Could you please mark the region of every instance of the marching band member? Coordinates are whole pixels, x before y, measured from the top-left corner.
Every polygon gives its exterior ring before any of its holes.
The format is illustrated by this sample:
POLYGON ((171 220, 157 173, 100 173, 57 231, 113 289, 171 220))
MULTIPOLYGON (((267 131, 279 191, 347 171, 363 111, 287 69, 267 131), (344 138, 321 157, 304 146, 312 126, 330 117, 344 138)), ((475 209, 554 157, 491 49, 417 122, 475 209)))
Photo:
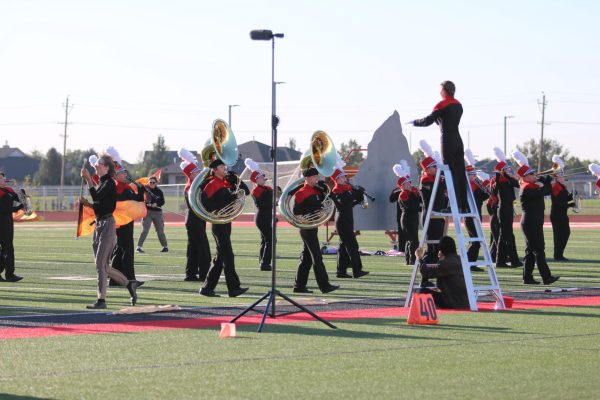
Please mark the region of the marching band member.
POLYGON ((593 163, 592 163, 588 165, 588 166, 590 173, 598 178, 595 184, 596 190, 599 194, 599 198, 600 196, 600 165, 593 163))
POLYGON ((4 281, 11 282, 17 282, 24 278, 15 274, 15 261, 13 239, 14 241, 14 228, 13 213, 25 207, 19 200, 18 196, 12 188, 7 185, 5 173, 0 170, 0 274, 5 271, 5 279, 0 275, 0 282, 4 281))
POLYGON ((494 263, 496 263, 496 254, 498 246, 499 234, 498 205, 498 197, 493 193, 492 188, 495 184, 495 177, 491 177, 487 186, 490 193, 488 198, 486 202, 486 206, 488 213, 490 217, 490 241, 489 245, 491 258, 494 263))
POLYGON ((337 211, 335 218, 336 229, 340 239, 337 255, 337 278, 352 278, 347 272, 348 266, 351 266, 354 278, 359 278, 369 274, 368 270, 364 272, 361 258, 359 252, 359 247, 354 230, 353 207, 361 203, 364 199, 364 193, 349 183, 347 175, 343 168, 345 164, 338 154, 338 161, 335 170, 330 178, 334 182, 334 186, 331 192, 331 197, 336 207, 337 211))
POLYGON ((521 165, 517 172, 520 179, 520 200, 522 209, 521 226, 523 232, 525 236, 526 245, 524 262, 523 281, 524 284, 540 284, 533 277, 533 270, 536 263, 539 272, 545 285, 551 284, 560 278, 557 276, 552 276, 550 269, 546 261, 544 235, 543 229, 545 204, 544 203, 544 197, 551 194, 551 176, 542 177, 538 180, 533 169, 529 167, 527 158, 522 153, 515 151, 512 157, 521 165))
MULTIPOLYGON (((112 257, 112 267, 120 271, 130 280, 136 280, 134 264, 134 220, 116 229, 117 237, 117 245, 114 253, 112 257)), ((117 201, 126 201, 131 200, 140 202, 144 202, 145 189, 143 185, 134 182, 137 192, 130 186, 132 182, 128 175, 128 171, 124 167, 120 156, 118 152, 114 147, 110 146, 106 151, 114 161, 115 167, 115 174, 117 197, 117 201)), ((118 283, 111 279, 110 285, 118 285, 118 283)), ((141 286, 142 282, 137 285, 141 286)))
POLYGON ((81 176, 86 182, 93 201, 93 205, 83 197, 79 200, 87 207, 93 207, 96 218, 93 239, 93 247, 98 278, 97 301, 91 305, 87 305, 87 309, 106 309, 107 276, 122 286, 126 286, 131 297, 131 305, 135 305, 137 301, 136 289, 140 284, 135 280, 128 280, 124 274, 110 265, 109 261, 117 242, 114 214, 117 198, 117 188, 113 177, 115 173, 115 166, 111 157, 107 154, 101 154, 98 158, 94 157, 95 162, 93 166, 99 179, 98 185, 95 184, 86 168, 81 169, 81 176))
POLYGON ((399 196, 401 191, 401 187, 396 182, 396 185, 390 194, 389 199, 390 203, 395 203, 396 207, 397 234, 397 250, 403 252, 405 251, 406 243, 407 239, 401 225, 403 210, 400 206, 399 200, 399 196))
POLYGON ((570 227, 568 213, 568 207, 575 207, 575 202, 572 194, 566 188, 564 174, 564 163, 558 155, 553 155, 552 161, 561 167, 554 175, 554 181, 551 188, 551 207, 550 218, 553 230, 554 256, 554 261, 569 261, 564 256, 564 251, 570 236, 570 227))
POLYGON ((441 133, 441 152, 444 163, 448 165, 451 172, 459 209, 461 213, 468 212, 467 191, 467 184, 465 176, 464 151, 463 143, 459 131, 459 125, 463 110, 461 103, 454 98, 456 88, 453 82, 449 81, 443 81, 440 85, 440 94, 443 100, 436 104, 431 114, 424 118, 412 121, 413 126, 428 126, 435 122, 439 125, 441 133))
MULTIPOLYGON (((191 208, 189 200, 189 191, 193 181, 201 171, 201 166, 195 156, 188 149, 182 148, 178 151, 178 156, 183 160, 180 167, 187 180, 184 189, 184 198, 187 206, 185 217, 185 224, 187 235, 187 244, 185 277, 184 281, 199 281, 204 282, 211 264, 211 255, 210 244, 206 232, 206 221, 199 217, 191 208)), ((209 175, 201 187, 203 189, 210 179, 209 175)))
MULTIPOLYGON (((313 267, 316 280, 320 290, 324 293, 328 293, 338 289, 340 286, 330 284, 328 276, 322 257, 318 235, 318 227, 311 228, 300 229, 300 233, 303 243, 303 249, 295 280, 295 285, 293 291, 296 293, 313 293, 306 287, 311 266, 313 267)), ((294 206, 292 211, 294 215, 301 215, 321 209, 325 196, 325 182, 319 182, 318 171, 313 166, 305 169, 301 172, 304 177, 304 185, 294 193, 294 206)))
POLYGON ((168 245, 164 230, 164 220, 163 213, 161 208, 165 203, 164 195, 162 191, 158 186, 158 177, 152 176, 148 179, 148 184, 145 188, 145 199, 147 211, 147 215, 142 220, 142 232, 141 232, 138 240, 136 252, 142 253, 144 252, 142 248, 151 226, 154 225, 160 243, 162 247, 161 252, 168 252, 168 245))
POLYGON ((513 175, 509 165, 506 162, 505 154, 496 146, 494 149, 498 162, 494 168, 496 174, 494 184, 492 191, 498 199, 498 210, 499 232, 498 245, 496 253, 496 268, 507 267, 506 258, 510 259, 510 267, 520 267, 524 265, 520 260, 516 248, 515 238, 513 231, 514 209, 513 203, 516 198, 514 189, 519 187, 519 182, 517 177, 513 175))
POLYGON ((402 159, 401 164, 397 164, 393 166, 393 171, 399 177, 396 184, 400 191, 398 197, 398 204, 402 211, 400 224, 403 234, 406 239, 406 243, 404 248, 406 263, 408 265, 413 265, 415 262, 415 252, 419 243, 418 235, 419 225, 419 215, 422 205, 422 198, 418 188, 412 186, 412 182, 410 178, 410 170, 405 169, 408 165, 402 159))
POLYGON ((256 225, 260 232, 261 238, 261 242, 259 250, 260 271, 271 271, 272 245, 272 222, 273 200, 273 188, 265 184, 266 178, 264 172, 260 170, 258 164, 250 158, 245 158, 245 166, 251 171, 250 179, 255 186, 251 193, 254 200, 257 211, 254 220, 256 225))
MULTIPOLYGON (((477 173, 475 170, 475 166, 476 162, 470 149, 465 150, 465 159, 467 162, 466 170, 468 175, 469 185, 474 197, 476 209, 481 221, 481 210, 483 203, 489 196, 483 186, 479 183, 477 173)), ((479 251, 481 246, 480 242, 471 242, 467 253, 469 262, 473 262, 478 259, 479 251)), ((473 218, 465 218, 465 225, 469 235, 472 238, 477 237, 477 233, 473 218)), ((475 266, 471 266, 471 271, 484 271, 479 267, 475 266)))
MULTIPOLYGON (((434 154, 430 146, 425 140, 420 140, 420 147, 426 156, 420 163, 422 170, 422 174, 420 180, 420 186, 423 202, 422 220, 424 225, 426 219, 430 201, 433 192, 433 188, 437 171, 438 160, 435 159, 434 154)), ((441 218, 431 218, 427 232, 427 240, 438 240, 443 236, 445 225, 445 220, 441 218)), ((441 211, 447 208, 447 198, 445 194, 446 186, 444 181, 440 178, 432 210, 435 211, 441 211)), ((438 259, 438 244, 428 244, 425 256, 427 263, 435 263, 438 259)))
MULTIPOLYGON (((216 243, 216 252, 200 293, 205 296, 212 297, 218 296, 214 290, 217 285, 222 272, 224 272, 229 297, 236 297, 249 290, 240 286, 240 281, 235 269, 234 254, 231 242, 231 222, 223 224, 212 223, 212 233, 216 243)), ((217 158, 207 166, 212 170, 213 179, 207 184, 202 192, 202 203, 207 211, 211 212, 220 210, 232 202, 237 197, 233 190, 239 181, 239 187, 249 195, 249 189, 244 182, 239 180, 239 177, 232 172, 227 173, 226 166, 221 159, 217 158)))

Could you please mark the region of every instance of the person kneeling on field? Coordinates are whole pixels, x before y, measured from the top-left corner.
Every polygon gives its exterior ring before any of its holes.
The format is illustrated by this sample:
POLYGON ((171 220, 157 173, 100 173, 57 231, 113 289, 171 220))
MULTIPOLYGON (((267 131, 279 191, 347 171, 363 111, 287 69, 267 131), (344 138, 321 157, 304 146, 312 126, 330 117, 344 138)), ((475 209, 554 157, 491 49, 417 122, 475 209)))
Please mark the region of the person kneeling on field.
POLYGON ((424 288, 420 289, 421 293, 428 293, 432 295, 437 308, 469 309, 469 302, 460 257, 457 255, 455 241, 450 236, 445 236, 440 239, 438 253, 439 261, 435 264, 425 264, 423 260, 424 250, 420 247, 416 249, 415 254, 420 261, 420 270, 421 274, 424 279, 436 278, 436 288, 424 288))

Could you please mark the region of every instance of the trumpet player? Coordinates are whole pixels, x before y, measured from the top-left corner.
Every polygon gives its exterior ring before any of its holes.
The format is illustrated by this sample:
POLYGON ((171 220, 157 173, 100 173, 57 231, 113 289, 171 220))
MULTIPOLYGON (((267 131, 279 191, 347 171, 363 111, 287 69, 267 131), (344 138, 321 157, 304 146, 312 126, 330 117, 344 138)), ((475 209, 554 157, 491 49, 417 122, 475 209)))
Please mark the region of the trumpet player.
MULTIPOLYGON (((222 272, 224 272, 229 297, 236 297, 246 292, 248 288, 241 287, 239 278, 235 269, 234 254, 231 242, 231 222, 223 224, 212 223, 212 233, 216 243, 216 252, 200 293, 205 296, 212 297, 219 296, 214 292, 222 272)), ((207 211, 211 212, 218 211, 229 205, 237 196, 235 189, 239 184, 239 188, 249 194, 249 187, 232 171, 227 173, 227 167, 221 159, 217 158, 209 164, 213 178, 205 187, 202 193, 202 202, 207 211)))
POLYGON ((396 184, 400 190, 397 201, 399 206, 402 211, 400 223, 403 234, 406 239, 404 251, 405 255, 406 265, 414 265, 416 256, 415 252, 418 246, 419 213, 422 205, 422 198, 418 188, 413 186, 410 177, 410 171, 405 169, 402 164, 396 164, 393 168, 394 173, 399 177, 396 184))
MULTIPOLYGON (((307 287, 308 278, 311 267, 313 267, 315 276, 319 288, 323 293, 327 293, 337 290, 340 286, 330 284, 328 276, 322 257, 318 235, 318 227, 300 229, 300 233, 303 243, 303 249, 295 280, 295 285, 293 291, 296 293, 313 293, 307 287)), ((323 201, 325 200, 326 186, 324 182, 319 182, 318 170, 313 167, 309 167, 302 170, 302 174, 304 178, 304 185, 294 193, 294 206, 292 211, 294 215, 304 215, 321 209, 323 201)))
POLYGON ((158 180, 156 176, 151 176, 148 181, 148 184, 145 188, 145 200, 147 211, 147 215, 142 220, 142 231, 140 234, 137 245, 136 252, 143 253, 143 245, 152 225, 154 225, 159 241, 162 247, 161 253, 168 252, 168 245, 164 230, 164 220, 163 213, 161 208, 165 203, 164 195, 162 191, 158 186, 158 180))
POLYGON ((359 247, 354 230, 353 207, 364 202, 365 193, 349 183, 347 175, 343 168, 344 163, 339 164, 340 159, 338 159, 338 165, 330 178, 334 183, 331 196, 337 210, 335 219, 336 229, 340 239, 339 244, 337 258, 337 278, 359 278, 370 273, 364 270, 359 252, 359 247), (346 272, 349 265, 352 269, 352 277, 346 272))
MULTIPOLYGON (((472 191, 475 202, 475 207, 480 219, 481 219, 481 210, 483 203, 489 196, 487 190, 477 175, 475 168, 475 160, 470 149, 465 150, 465 159, 467 162, 466 170, 471 191, 472 191)), ((476 261, 478 257, 480 248, 481 247, 480 242, 476 241, 471 243, 467 252, 469 262, 473 262, 476 261)), ((473 218, 465 218, 465 226, 470 237, 477 237, 477 233, 473 218)), ((483 271, 482 269, 476 266, 471 266, 471 271, 483 271)))
POLYGON ((273 188, 266 184, 266 178, 264 172, 260 170, 258 164, 250 158, 245 158, 245 166, 251 171, 250 180, 255 186, 251 193, 254 200, 257 211, 254 220, 256 225, 260 232, 261 238, 261 243, 259 249, 259 267, 261 271, 272 271, 271 263, 272 255, 272 222, 273 200, 273 188))
POLYGON ((12 214, 25 206, 19 200, 18 196, 12 188, 7 185, 6 177, 4 172, 0 171, 0 277, 0 281, 17 282, 24 278, 15 274, 15 261, 13 241, 14 239, 14 223, 12 214), (1 276, 4 271, 5 277, 1 276))
POLYGON ((554 256, 554 261, 569 261, 564 256, 564 251, 570 236, 570 227, 568 213, 568 209, 575 206, 575 202, 572 194, 566 188, 564 175, 561 169, 554 177, 554 181, 551 188, 551 207, 550 218, 553 230, 554 256))
POLYGON ((523 278, 523 284, 536 284, 541 283, 533 278, 533 269, 536 264, 544 284, 548 285, 555 282, 560 278, 557 276, 552 276, 550 269, 546 261, 544 235, 543 229, 545 204, 543 198, 551 193, 551 184, 552 178, 548 176, 543 177, 538 180, 534 170, 529 167, 527 159, 522 153, 515 151, 512 156, 518 161, 520 167, 517 172, 520 179, 520 201, 522 209, 521 226, 523 232, 525 236, 526 246, 525 252, 523 278))

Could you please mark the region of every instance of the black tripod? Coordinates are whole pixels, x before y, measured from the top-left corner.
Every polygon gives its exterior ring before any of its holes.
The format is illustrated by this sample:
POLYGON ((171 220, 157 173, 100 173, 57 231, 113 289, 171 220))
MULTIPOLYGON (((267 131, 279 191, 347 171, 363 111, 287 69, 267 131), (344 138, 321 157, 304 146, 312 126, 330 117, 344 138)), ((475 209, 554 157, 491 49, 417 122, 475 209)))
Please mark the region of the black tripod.
MULTIPOLYGON (((320 317, 305 307, 296 302, 276 289, 276 222, 277 192, 274 186, 273 195, 272 220, 272 234, 271 238, 272 248, 272 264, 271 287, 265 294, 235 317, 229 322, 233 323, 248 312, 255 309, 264 299, 268 299, 261 321, 257 331, 261 333, 268 314, 271 318, 276 318, 276 305, 275 301, 278 296, 289 302, 301 311, 309 314, 316 319, 322 322, 332 328, 337 329, 334 325, 320 317)), ((277 185, 277 128, 279 123, 279 119, 276 115, 276 84, 274 74, 275 38, 283 38, 285 34, 279 33, 274 34, 269 30, 253 30, 250 34, 252 40, 272 40, 272 115, 271 119, 272 131, 272 143, 271 154, 273 166, 273 184, 277 185)))

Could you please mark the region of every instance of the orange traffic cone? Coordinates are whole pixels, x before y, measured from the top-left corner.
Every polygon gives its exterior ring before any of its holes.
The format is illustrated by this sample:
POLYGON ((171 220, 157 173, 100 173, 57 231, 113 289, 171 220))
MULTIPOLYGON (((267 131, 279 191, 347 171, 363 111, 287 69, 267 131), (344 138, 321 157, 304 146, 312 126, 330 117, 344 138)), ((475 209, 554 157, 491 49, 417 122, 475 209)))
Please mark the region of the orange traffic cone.
POLYGON ((411 304, 407 321, 408 324, 438 324, 439 322, 435 305, 433 298, 431 294, 427 294, 415 293, 412 298, 411 304))
POLYGON ((236 327, 235 323, 222 323, 221 326, 221 331, 219 337, 221 338, 225 338, 236 337, 236 327))

